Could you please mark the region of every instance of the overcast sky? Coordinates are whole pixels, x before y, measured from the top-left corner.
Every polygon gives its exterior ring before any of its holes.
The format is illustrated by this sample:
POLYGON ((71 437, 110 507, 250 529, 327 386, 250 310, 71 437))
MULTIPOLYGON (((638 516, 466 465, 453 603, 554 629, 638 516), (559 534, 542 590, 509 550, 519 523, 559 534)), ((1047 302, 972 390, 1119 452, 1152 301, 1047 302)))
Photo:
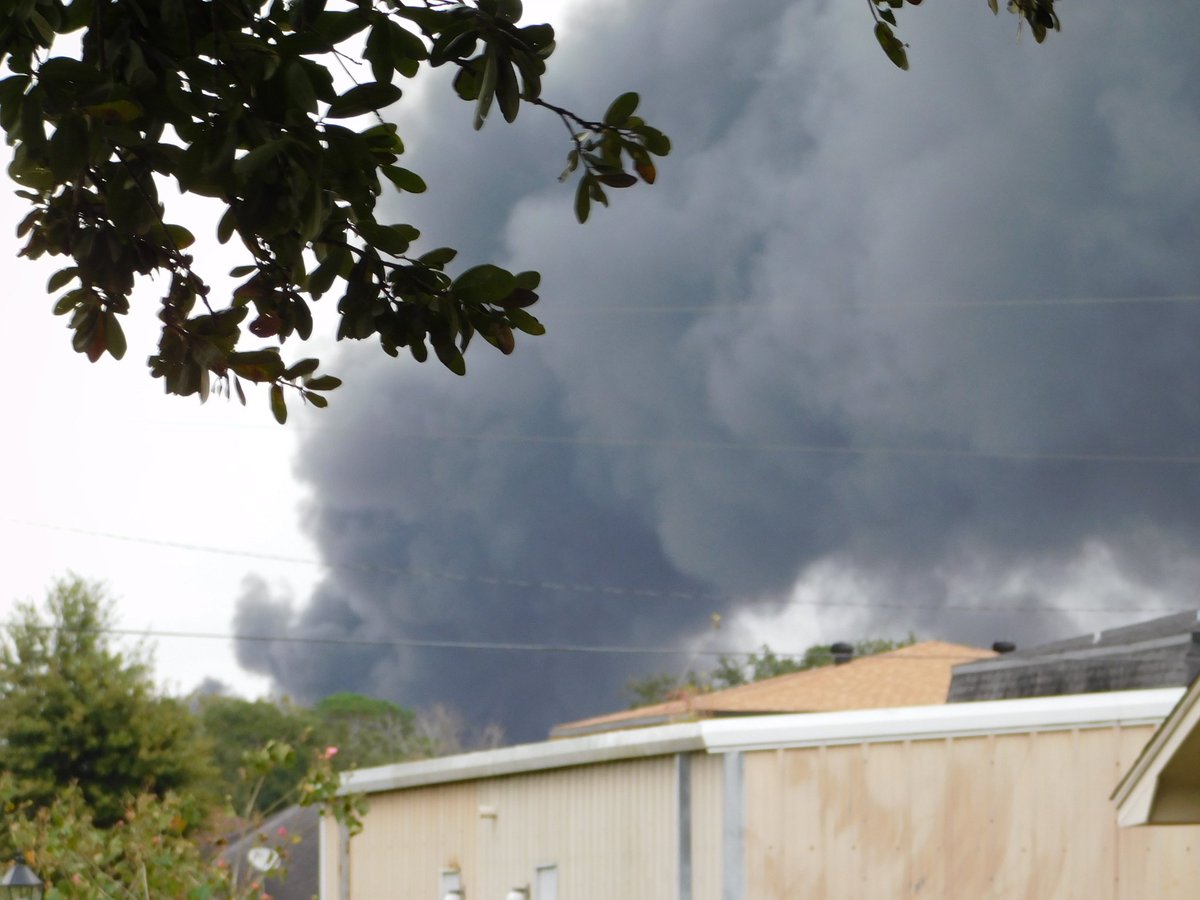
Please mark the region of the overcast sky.
MULTIPOLYGON (((370 345, 342 348, 330 362, 347 383, 327 410, 284 432, 266 425, 264 410, 215 409, 159 399, 132 348, 125 365, 91 367, 73 355, 24 261, 4 265, 21 288, 20 339, 0 363, 21 436, 1 477, 16 510, 1 536, 31 560, 14 565, 14 596, 32 595, 62 565, 109 579, 130 625, 360 641, 505 643, 585 646, 800 650, 818 640, 909 634, 985 644, 1001 638, 1031 643, 1195 607, 1200 491, 1200 297, 1197 55, 1173 3, 1060 5, 1064 31, 1038 46, 1008 14, 993 19, 983 1, 900 10, 913 70, 899 73, 874 44, 868 10, 828 2, 666 0, 653 4, 596 0, 571 7, 546 84, 546 98, 597 115, 623 89, 640 90, 644 114, 674 139, 657 185, 621 192, 583 228, 572 223, 571 188, 555 181, 567 148, 560 122, 536 109, 472 134, 469 109, 436 83, 396 108, 411 159, 431 188, 394 211, 467 259, 542 270, 545 338, 522 338, 508 359, 482 344, 468 352, 468 377, 390 359, 370 345), (16 520, 321 561, 321 566, 268 562, 33 528, 16 520)), ((620 686, 632 675, 698 665, 686 656, 262 643, 230 645, 162 641, 158 658, 180 683, 211 673, 245 690, 270 689, 309 699, 334 690, 362 690, 415 706, 451 702, 477 722, 502 721, 513 739, 538 738, 551 723, 621 706, 620 686)))

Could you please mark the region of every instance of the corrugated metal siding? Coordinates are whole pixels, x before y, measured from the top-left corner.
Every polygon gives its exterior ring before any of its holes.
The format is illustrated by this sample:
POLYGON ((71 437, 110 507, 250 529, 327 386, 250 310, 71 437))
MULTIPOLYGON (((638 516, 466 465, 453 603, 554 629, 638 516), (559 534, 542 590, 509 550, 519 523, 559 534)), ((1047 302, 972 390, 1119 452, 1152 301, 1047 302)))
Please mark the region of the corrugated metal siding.
MULTIPOLYGON (((1198 896, 1200 880, 1200 827, 1118 829, 1109 794, 1153 732, 1149 725, 751 751, 744 754, 744 897, 761 900, 801 897, 878 898, 1078 898, 1082 900, 1141 900, 1198 896)), ((349 845, 352 900, 437 900, 437 875, 444 866, 460 867, 468 900, 502 898, 509 889, 532 883, 537 865, 557 864, 561 899, 675 898, 678 856, 674 756, 668 755, 374 794, 365 831, 349 845)), ((692 900, 722 900, 723 758, 697 752, 690 757, 692 900)))
POLYGON ((364 830, 350 840, 350 896, 356 900, 382 900, 392 898, 440 900, 438 889, 441 869, 460 868, 468 897, 480 896, 475 878, 477 871, 476 831, 479 820, 478 783, 465 782, 372 796, 364 830))
POLYGON ((746 896, 762 900, 803 896, 857 898, 1073 898, 1096 900, 1187 897, 1200 881, 1200 827, 1118 830, 1108 795, 1153 730, 1146 726, 765 751, 746 754, 746 896))
POLYGON ((692 797, 692 844, 693 900, 721 900, 722 872, 723 770, 722 758, 718 755, 692 754, 691 771, 692 797))
POLYGON ((674 897, 676 861, 674 758, 666 756, 386 793, 373 796, 367 826, 351 843, 352 900, 439 900, 436 877, 442 867, 459 866, 468 898, 503 898, 512 887, 531 885, 537 865, 557 864, 560 897, 674 897), (495 813, 481 817, 481 807, 495 813))

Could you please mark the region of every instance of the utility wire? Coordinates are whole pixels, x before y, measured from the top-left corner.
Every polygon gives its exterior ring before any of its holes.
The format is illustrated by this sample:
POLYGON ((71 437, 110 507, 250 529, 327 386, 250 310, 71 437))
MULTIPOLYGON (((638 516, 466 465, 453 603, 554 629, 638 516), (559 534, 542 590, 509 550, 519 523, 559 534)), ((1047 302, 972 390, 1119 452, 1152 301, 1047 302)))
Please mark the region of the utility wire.
MULTIPOLYGON (((15 519, 4 519, 11 524, 149 546, 258 560, 391 576, 397 578, 419 578, 547 591, 557 593, 575 593, 633 599, 678 600, 722 606, 734 603, 736 598, 722 595, 587 583, 524 579, 399 567, 371 563, 327 562, 311 558, 173 541, 15 519)), ((910 603, 899 601, 809 600, 797 599, 781 604, 783 608, 800 606, 824 608, 849 608, 942 611, 957 613, 1012 613, 1016 612, 1069 613, 1173 613, 1187 611, 1176 606, 1155 606, 1142 604, 1126 606, 1090 607, 998 604, 910 603)))
MULTIPOLYGON (((753 657, 761 650, 685 648, 676 646, 589 645, 558 643, 417 639, 357 639, 162 630, 149 629, 145 630, 113 628, 71 629, 49 624, 29 625, 36 630, 80 634, 94 634, 125 637, 139 637, 295 644, 314 646, 344 646, 398 649, 411 648, 538 653, 622 655, 730 656, 753 657)), ((923 654, 919 656, 892 655, 883 658, 909 661, 946 660, 974 661, 986 658, 973 654, 923 654)), ((772 651, 776 657, 804 657, 805 651, 772 651)), ((881 659, 882 653, 854 656, 855 660, 881 659)))
POLYGON ((1200 294, 1176 295, 1139 295, 1104 297, 1011 298, 965 300, 902 300, 882 302, 831 301, 814 303, 801 301, 794 303, 737 300, 704 304, 614 305, 599 305, 559 308, 553 310, 554 316, 602 316, 610 314, 657 314, 765 312, 826 312, 883 314, 928 310, 969 310, 982 311, 1017 308, 1032 309, 1174 305, 1188 305, 1200 303, 1200 294))
MULTIPOLYGON (((894 445, 814 444, 786 442, 722 441, 714 440, 629 438, 608 438, 589 436, 453 432, 407 432, 371 426, 359 431, 364 434, 385 435, 394 439, 437 442, 525 445, 553 445, 626 449, 658 449, 684 451, 705 451, 724 450, 806 456, 849 457, 894 457, 916 459, 984 461, 1021 463, 1032 462, 1116 465, 1153 465, 1175 467, 1200 466, 1200 453, 1133 453, 1082 451, 1045 451, 1013 449, 963 449, 894 445)), ((149 422, 145 425, 173 427, 212 427, 210 423, 149 422)), ((278 426, 248 423, 232 424, 227 427, 278 431, 278 426)), ((297 426, 294 430, 318 433, 340 430, 325 426, 297 426)))

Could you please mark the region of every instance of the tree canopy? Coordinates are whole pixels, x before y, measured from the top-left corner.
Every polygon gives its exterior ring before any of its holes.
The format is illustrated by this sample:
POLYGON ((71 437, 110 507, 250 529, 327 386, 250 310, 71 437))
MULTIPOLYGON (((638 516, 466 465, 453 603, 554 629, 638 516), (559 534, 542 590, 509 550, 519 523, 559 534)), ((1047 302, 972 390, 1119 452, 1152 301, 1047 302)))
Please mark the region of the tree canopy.
POLYGON ((294 0, 21 0, 0 5, 0 61, 12 74, 0 82, 0 124, 15 155, 9 173, 33 208, 19 227, 26 257, 63 256, 70 262, 49 280, 56 314, 68 316, 74 349, 92 360, 125 355, 122 321, 138 276, 167 274, 160 306, 161 341, 148 366, 169 393, 207 398, 211 390, 232 391, 245 402, 240 380, 270 384, 270 405, 280 423, 287 417, 285 390, 320 408, 340 380, 319 372, 317 358, 284 362, 278 345, 312 335, 312 302, 329 295, 338 306, 338 339, 376 339, 392 357, 404 350, 424 362, 430 349, 448 369, 464 374, 463 352, 476 334, 506 354, 515 349, 514 331, 540 335, 544 328, 526 309, 538 300, 539 275, 482 263, 448 275, 454 248, 413 249, 421 233, 413 224, 380 220, 377 202, 385 188, 402 193, 424 192, 422 177, 397 163, 405 145, 395 126, 379 115, 403 96, 399 82, 426 67, 454 66, 454 93, 472 105, 477 130, 496 109, 510 123, 525 105, 540 106, 563 119, 571 142, 564 178, 579 175, 574 211, 582 223, 595 203, 608 204, 607 191, 656 180, 655 158, 670 152, 669 140, 637 114, 638 94, 620 94, 601 118, 587 119, 542 98, 542 78, 556 42, 550 24, 521 25, 522 0, 294 0), (242 244, 246 261, 231 273, 243 280, 230 297, 216 297, 189 248, 195 236, 170 220, 159 193, 163 179, 174 179, 182 193, 215 198, 222 208, 217 238, 242 244), (343 60, 362 54, 372 79, 356 82, 343 60), (73 32, 82 32, 77 51, 55 55, 73 32), (267 343, 246 348, 246 333, 267 343))
POLYGON ((275 812, 292 800, 296 788, 305 775, 311 757, 336 749, 330 759, 332 768, 337 771, 440 755, 460 748, 447 745, 435 731, 439 711, 415 712, 391 702, 354 693, 331 694, 309 708, 286 700, 248 699, 212 694, 193 697, 193 705, 202 730, 209 740, 215 772, 204 794, 227 798, 232 809, 240 815, 275 812), (248 757, 272 741, 286 744, 297 751, 291 758, 279 760, 259 779, 244 779, 248 757))
MULTIPOLYGON (((833 664, 836 660, 832 643, 811 645, 801 656, 780 655, 765 644, 758 650, 745 656, 729 654, 720 656, 716 665, 708 674, 689 671, 681 677, 668 673, 659 673, 631 680, 625 686, 624 691, 631 701, 631 708, 654 704, 682 695, 692 695, 715 691, 833 664)), ((851 646, 854 658, 892 651, 916 643, 916 636, 912 634, 901 640, 877 638, 859 640, 851 646)))
MULTIPOLYGON (((11 73, 0 82, 0 125, 14 151, 9 173, 33 208, 18 227, 26 257, 61 256, 68 263, 48 280, 56 314, 68 317, 74 349, 94 362, 105 354, 120 359, 128 349, 122 323, 137 279, 162 272, 161 340, 147 364, 169 393, 207 398, 213 391, 245 398, 242 381, 265 383, 276 420, 287 420, 287 395, 320 408, 340 382, 313 357, 284 360, 280 347, 313 334, 312 303, 328 296, 339 314, 337 339, 374 339, 393 357, 405 351, 420 362, 432 352, 451 372, 465 374, 464 350, 476 335, 508 355, 518 333, 541 335, 544 327, 527 309, 538 300, 539 273, 511 272, 487 262, 457 269, 453 247, 415 249, 421 233, 412 223, 383 220, 378 201, 385 191, 420 194, 427 186, 418 174, 400 165, 403 137, 381 114, 404 95, 399 83, 426 68, 454 67, 453 92, 471 105, 478 130, 496 110, 509 123, 529 104, 559 116, 569 133, 565 180, 577 175, 574 209, 580 223, 614 190, 657 179, 657 160, 672 149, 668 138, 638 114, 639 94, 623 92, 600 117, 587 118, 544 99, 541 84, 556 43, 551 24, 522 24, 522 0, 17 0, 0 5, 0 65, 11 73), (229 297, 218 296, 190 248, 196 238, 188 229, 170 220, 159 189, 172 179, 182 193, 217 200, 219 241, 242 245, 245 262, 231 271, 240 282, 229 297), (371 77, 358 82, 343 61, 362 55, 371 77)), ((895 65, 908 68, 907 47, 894 33, 903 0, 870 0, 876 38, 895 65)), ((1026 21, 1038 42, 1060 25, 1051 0, 1010 0, 1007 7, 1026 21)))
POLYGON ((193 717, 181 702, 157 694, 146 659, 116 649, 108 632, 112 625, 111 605, 100 587, 73 576, 55 583, 41 609, 32 604, 20 604, 0 652, 0 770, 12 775, 14 796, 42 806, 73 783, 98 826, 110 825, 122 817, 129 797, 146 790, 158 796, 196 786, 208 773, 206 750, 193 717))

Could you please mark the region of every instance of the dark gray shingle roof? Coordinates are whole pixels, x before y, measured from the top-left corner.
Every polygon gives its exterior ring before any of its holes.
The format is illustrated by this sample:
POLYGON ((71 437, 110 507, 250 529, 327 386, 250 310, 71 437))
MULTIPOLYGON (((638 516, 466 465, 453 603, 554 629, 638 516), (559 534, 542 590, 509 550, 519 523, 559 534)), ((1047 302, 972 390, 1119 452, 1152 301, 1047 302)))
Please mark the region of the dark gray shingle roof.
POLYGON ((1188 611, 1145 622, 1011 652, 995 658, 956 666, 952 677, 948 702, 958 702, 1185 686, 1200 673, 1200 611, 1188 611))
POLYGON ((317 807, 292 806, 277 813, 231 843, 221 855, 231 862, 236 858, 239 868, 239 883, 246 884, 253 880, 261 880, 264 891, 275 900, 313 900, 319 894, 319 831, 320 813, 317 807), (265 876, 255 871, 248 863, 246 854, 253 846, 272 846, 277 843, 287 844, 286 878, 265 876), (290 844, 292 835, 301 838, 298 843, 290 844), (279 837, 280 827, 286 829, 286 837, 279 837))

